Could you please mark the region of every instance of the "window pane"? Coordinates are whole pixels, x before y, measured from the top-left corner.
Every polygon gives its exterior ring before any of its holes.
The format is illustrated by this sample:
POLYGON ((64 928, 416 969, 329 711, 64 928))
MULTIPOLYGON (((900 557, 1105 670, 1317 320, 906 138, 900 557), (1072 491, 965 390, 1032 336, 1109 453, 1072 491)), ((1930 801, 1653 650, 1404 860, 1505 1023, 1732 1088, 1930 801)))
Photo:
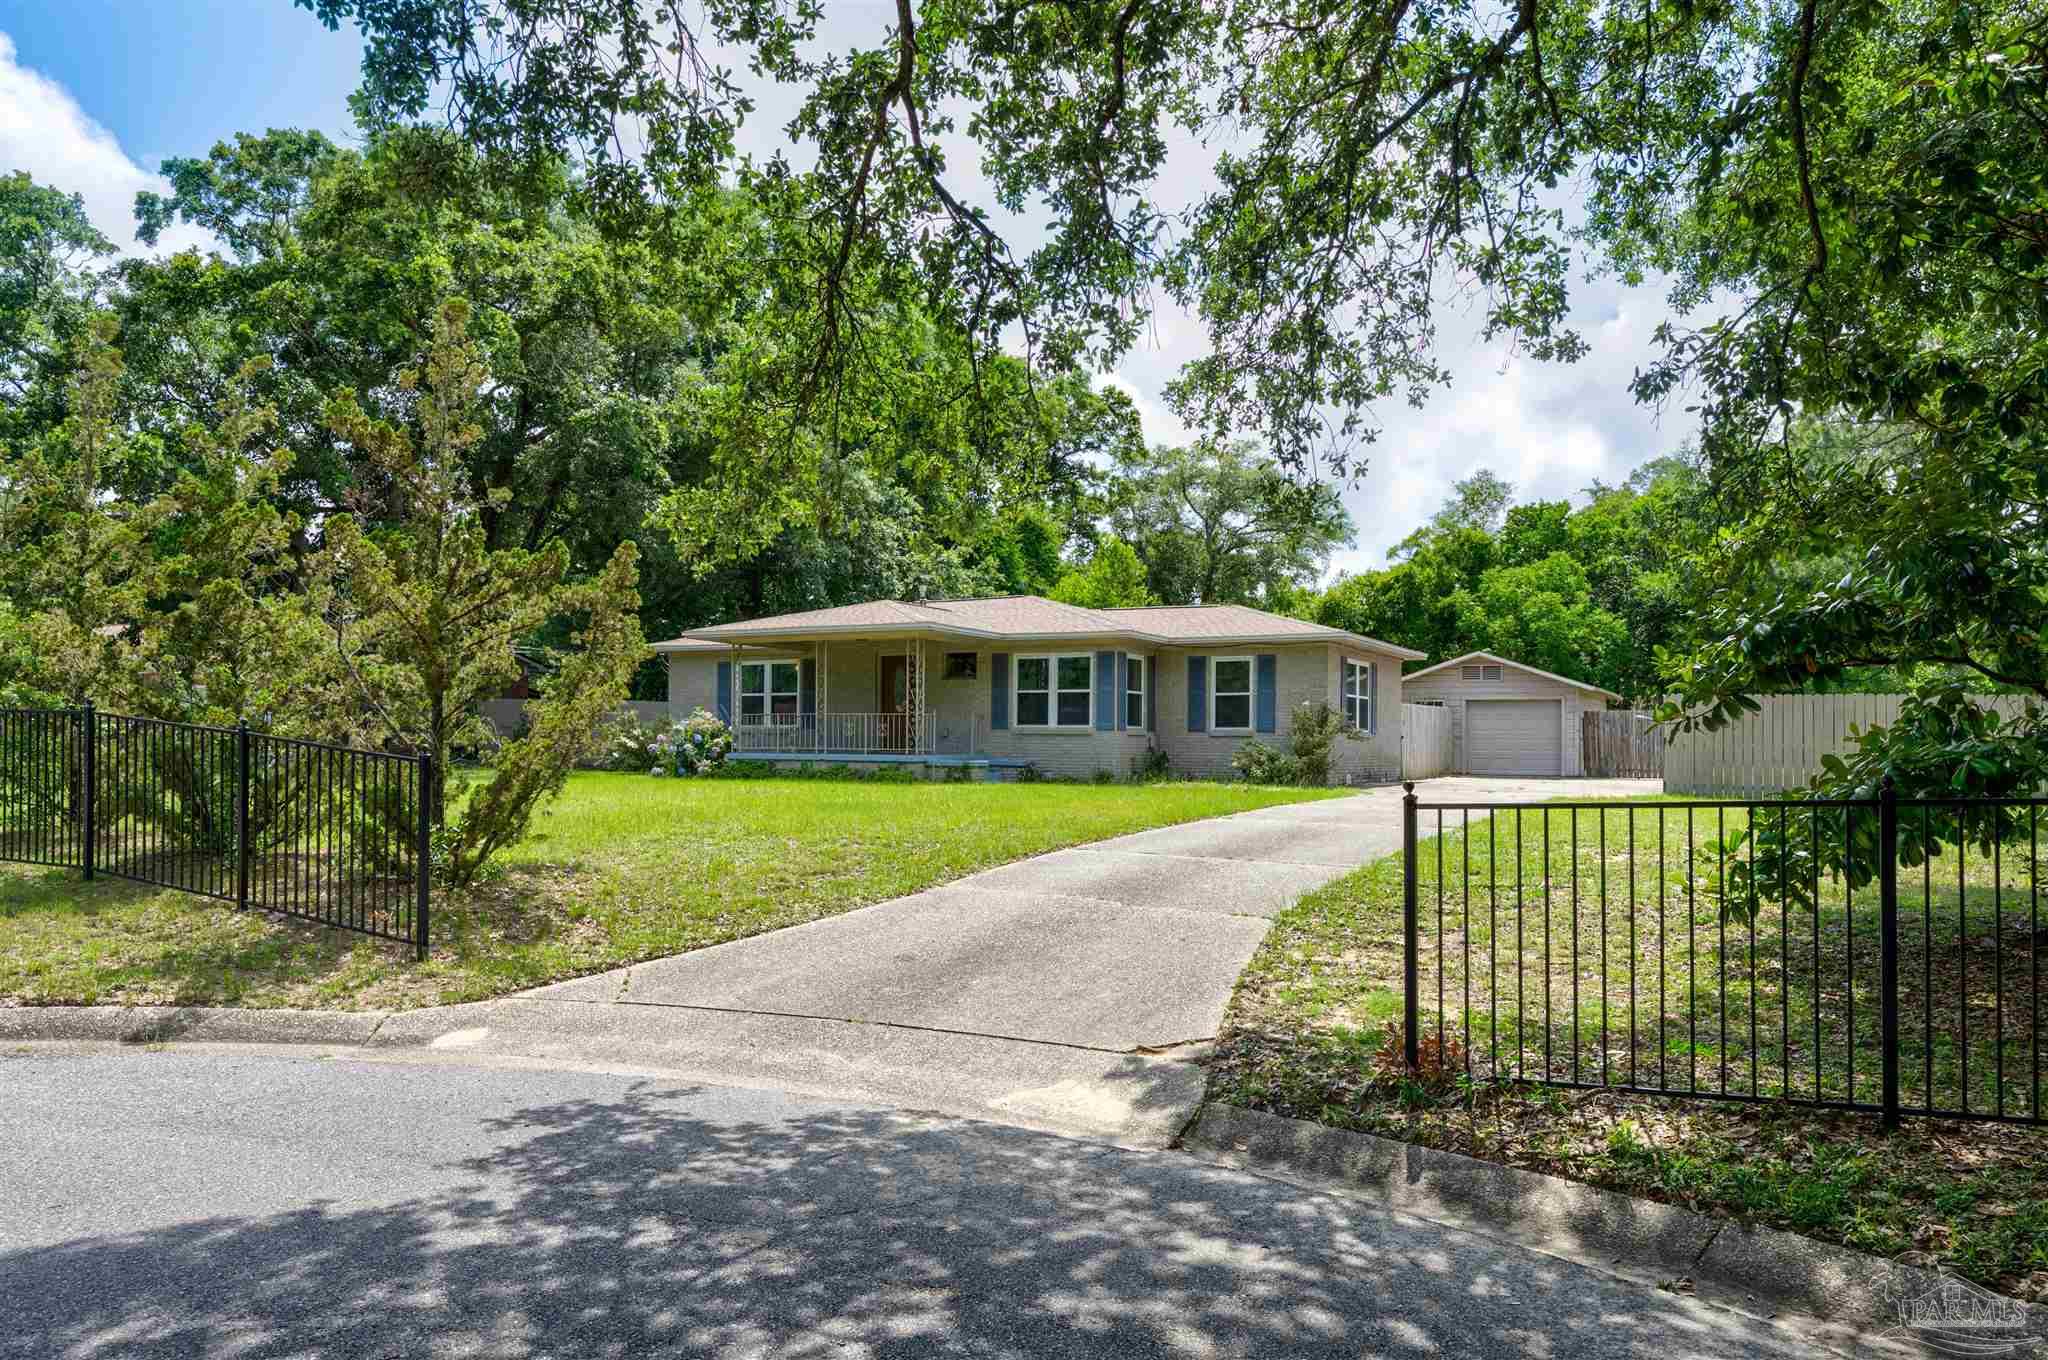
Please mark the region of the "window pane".
POLYGON ((1251 700, 1248 694, 1225 695, 1218 693, 1215 703, 1215 723, 1218 728, 1246 728, 1250 727, 1251 700))
POLYGON ((795 717, 798 712, 798 699, 796 695, 777 694, 772 697, 771 704, 771 712, 778 717, 795 717))
POLYGON ((1091 679, 1091 658, 1086 656, 1067 656, 1058 659, 1058 687, 1063 690, 1073 689, 1086 691, 1089 687, 1091 679))
POLYGON ((1141 691, 1145 688, 1144 668, 1145 662, 1139 658, 1128 658, 1127 663, 1127 688, 1132 691, 1141 691))
POLYGON ((758 718, 764 714, 764 700, 762 696, 756 694, 752 695, 742 695, 740 702, 740 714, 742 719, 753 718, 758 718))
POLYGON ((772 690, 778 694, 794 694, 798 691, 799 667, 795 662, 779 662, 772 665, 772 690))
POLYGON ((1048 723, 1049 703, 1047 694, 1043 691, 1029 692, 1020 691, 1017 697, 1018 723, 1027 726, 1042 726, 1048 723))
POLYGON ((1344 665, 1343 692, 1346 697, 1354 696, 1359 693, 1359 674, 1358 667, 1353 663, 1347 661, 1344 665))
POLYGON ((1247 660, 1218 661, 1215 665, 1215 686, 1217 694, 1249 694, 1251 686, 1251 663, 1247 660))
POLYGON ((741 691, 746 694, 759 694, 765 691, 765 666, 760 663, 750 663, 741 665, 741 691))
POLYGON ((1126 694, 1125 709, 1125 721, 1128 729, 1142 729, 1144 725, 1144 697, 1141 692, 1133 691, 1126 694))
POLYGON ((1058 723, 1062 726, 1085 726, 1089 720, 1089 697, 1086 691, 1061 690, 1058 699, 1058 723))
POLYGON ((1020 692, 1030 690, 1044 690, 1048 688, 1049 664, 1047 658, 1025 658, 1018 661, 1017 668, 1017 687, 1020 692))

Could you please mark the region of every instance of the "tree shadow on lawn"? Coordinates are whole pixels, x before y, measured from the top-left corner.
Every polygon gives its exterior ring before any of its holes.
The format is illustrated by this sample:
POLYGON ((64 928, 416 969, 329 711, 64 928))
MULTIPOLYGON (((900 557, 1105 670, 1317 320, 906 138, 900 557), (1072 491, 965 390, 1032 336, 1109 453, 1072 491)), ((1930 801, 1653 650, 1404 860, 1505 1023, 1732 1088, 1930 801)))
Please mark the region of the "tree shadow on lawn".
POLYGON ((490 1124, 495 1151, 453 1164, 453 1188, 367 1208, 322 1201, 271 1216, 221 1217, 0 1253, 0 1309, 11 1317, 0 1355, 191 1356, 237 1353, 380 1356, 450 1353, 597 1355, 1054 1354, 1347 1355, 1416 1351, 1518 1354, 1539 1334, 1560 1350, 1729 1352, 1766 1336, 1733 1315, 1625 1305, 1614 1283, 1565 1265, 1165 1154, 1148 1157, 1027 1131, 870 1112, 801 1113, 780 1121, 715 1122, 692 1114, 694 1090, 643 1083, 616 1100, 575 1100, 529 1108, 490 1124))
POLYGON ((74 870, 9 865, 0 869, 0 945, 15 956, 0 968, 0 992, 27 1004, 123 1004, 305 1006, 356 1009, 427 1005, 544 982, 577 969, 603 966, 603 943, 588 938, 594 929, 572 910, 575 875, 557 865, 520 865, 454 900, 438 893, 434 902, 432 954, 425 965, 414 962, 409 944, 172 890, 105 877, 86 884, 74 870))

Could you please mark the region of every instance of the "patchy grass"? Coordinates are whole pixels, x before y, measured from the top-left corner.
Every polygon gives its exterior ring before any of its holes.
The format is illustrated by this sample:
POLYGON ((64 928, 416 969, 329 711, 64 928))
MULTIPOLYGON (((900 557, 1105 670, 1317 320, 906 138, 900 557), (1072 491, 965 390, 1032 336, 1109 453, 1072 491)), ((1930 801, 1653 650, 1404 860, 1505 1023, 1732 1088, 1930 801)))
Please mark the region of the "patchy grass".
MULTIPOLYGON (((1773 905, 1724 931, 1706 844, 1722 827, 1651 801, 1597 814, 1525 813, 1518 841, 1512 815, 1446 814, 1443 836, 1426 813, 1420 859, 1422 1036, 1450 1070, 1425 1085, 1400 1080, 1402 863, 1393 855, 1305 898, 1283 914, 1240 980, 1214 1060, 1210 1094, 1232 1104, 1390 1136, 1762 1222, 1894 1257, 1941 1263, 2014 1295, 2048 1299, 2048 1130, 1916 1117, 1887 1137, 1874 1116, 1768 1102, 1752 1104, 1533 1085, 1517 1078, 1572 1079, 1748 1094, 1874 1100, 1880 1095, 1877 897, 1824 886, 1821 911, 1785 918, 1773 905), (1631 824, 1636 835, 1632 914, 1627 849, 1631 824)), ((2007 1113, 2028 1113, 2040 1027, 2035 922, 2025 847, 1994 865, 1950 862, 1901 890, 1903 1096, 1989 1111, 2003 1092, 2007 1113)))
POLYGON ((925 888, 999 863, 1104 837, 1338 792, 1192 783, 1133 785, 871 783, 823 780, 656 780, 643 775, 579 773, 491 881, 459 896, 435 895, 432 959, 416 964, 404 946, 220 905, 200 898, 105 879, 85 885, 74 871, 0 865, 0 1004, 168 1004, 375 1009, 474 1000, 813 920, 925 888))

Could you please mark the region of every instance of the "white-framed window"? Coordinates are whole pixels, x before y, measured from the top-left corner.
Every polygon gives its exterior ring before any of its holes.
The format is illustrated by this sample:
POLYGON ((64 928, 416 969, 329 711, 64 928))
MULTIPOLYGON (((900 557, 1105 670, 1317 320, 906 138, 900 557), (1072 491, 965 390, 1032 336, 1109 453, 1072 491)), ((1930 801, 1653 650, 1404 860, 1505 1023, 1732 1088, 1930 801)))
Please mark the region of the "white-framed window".
POLYGON ((1215 657, 1211 669, 1210 728, 1211 732, 1249 732, 1252 727, 1254 700, 1255 670, 1253 657, 1215 657))
POLYGON ((1376 730, 1376 668, 1369 663, 1346 658, 1343 664, 1342 713, 1347 723, 1360 732, 1371 733, 1376 730))
POLYGON ((1014 687, 1018 727, 1086 728, 1093 725, 1093 654, 1086 653, 1016 657, 1014 687))
POLYGON ((1123 700, 1126 729, 1134 731, 1147 731, 1147 659, 1129 655, 1126 659, 1126 674, 1123 700))
POLYGON ((793 723, 800 713, 800 663, 792 658, 742 662, 739 668, 739 720, 742 725, 762 725, 770 723, 793 723))

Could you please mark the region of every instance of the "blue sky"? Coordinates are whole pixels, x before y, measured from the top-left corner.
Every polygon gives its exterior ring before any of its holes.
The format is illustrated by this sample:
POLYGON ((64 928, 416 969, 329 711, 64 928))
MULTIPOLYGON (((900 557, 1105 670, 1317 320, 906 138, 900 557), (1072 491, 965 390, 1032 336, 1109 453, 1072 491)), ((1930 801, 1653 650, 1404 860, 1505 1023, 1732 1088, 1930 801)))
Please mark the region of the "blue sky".
POLYGON ((330 33, 310 13, 283 0, 0 0, 0 29, 14 38, 16 60, 62 86, 93 119, 109 129, 136 164, 152 172, 165 156, 201 154, 215 142, 238 131, 281 126, 314 126, 336 133, 348 125, 347 97, 356 82, 361 47, 350 32, 330 33))
MULTIPOLYGON (((340 139, 351 132, 346 100, 356 80, 361 45, 351 30, 332 34, 290 0, 0 0, 0 170, 28 169, 38 181, 80 193, 101 232, 133 249, 132 200, 138 189, 163 187, 156 173, 165 156, 197 156, 236 132, 287 126, 314 127, 340 139)), ((1458 479, 1489 466, 1518 487, 1521 499, 1571 497, 1595 478, 1616 483, 1641 461, 1676 448, 1691 426, 1680 411, 1659 415, 1634 405, 1625 388, 1632 373, 1651 359, 1650 334, 1669 314, 1659 293, 1602 280, 1579 283, 1576 319, 1594 346, 1590 357, 1571 367, 1533 363, 1500 344, 1480 341, 1473 312, 1449 308, 1440 313, 1440 346, 1458 376, 1420 412, 1396 403, 1376 413, 1385 428, 1365 476, 1344 490, 1359 531, 1357 547, 1337 555, 1333 568, 1356 570, 1384 565, 1386 550, 1428 517, 1458 479)), ((1207 346, 1198 320, 1169 306, 1162 308, 1145 342, 1100 379, 1131 393, 1154 440, 1177 440, 1185 433, 1160 398, 1169 379, 1207 346)), ((828 41, 872 41, 890 9, 871 0, 831 0, 828 41)), ((772 148, 795 95, 766 88, 743 142, 756 153, 772 148)), ((1163 183, 1194 193, 1210 180, 1201 148, 1188 143, 1163 183)), ((976 188, 972 154, 955 154, 965 190, 976 188)), ((207 244, 196 232, 169 234, 165 249, 207 244)))

